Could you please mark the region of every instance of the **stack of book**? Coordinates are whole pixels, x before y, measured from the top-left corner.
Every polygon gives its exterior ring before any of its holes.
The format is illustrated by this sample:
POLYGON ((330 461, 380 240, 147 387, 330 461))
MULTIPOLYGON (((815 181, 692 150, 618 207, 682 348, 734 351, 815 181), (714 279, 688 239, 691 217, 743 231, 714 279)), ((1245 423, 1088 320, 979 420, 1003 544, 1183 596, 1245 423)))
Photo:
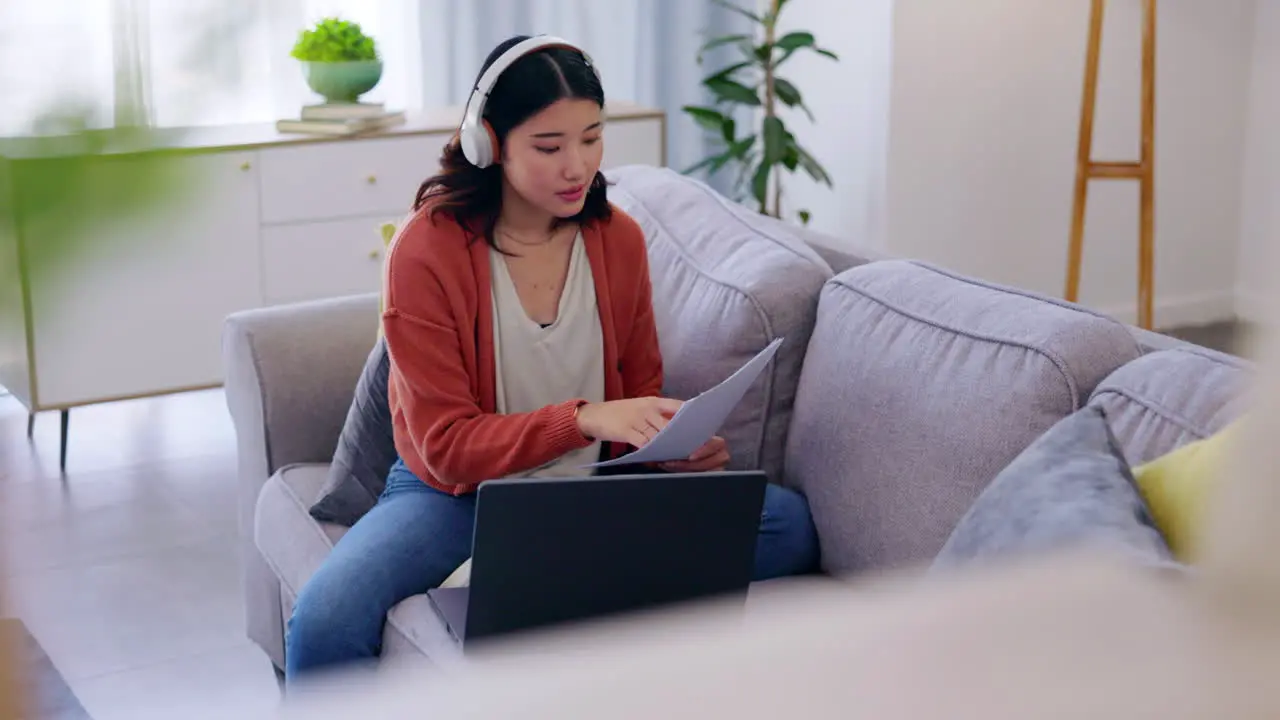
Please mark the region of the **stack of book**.
POLYGON ((284 133, 296 133, 330 135, 354 135, 382 131, 403 124, 406 119, 403 111, 389 111, 380 103, 326 103, 303 106, 299 119, 279 119, 276 124, 277 130, 284 133))

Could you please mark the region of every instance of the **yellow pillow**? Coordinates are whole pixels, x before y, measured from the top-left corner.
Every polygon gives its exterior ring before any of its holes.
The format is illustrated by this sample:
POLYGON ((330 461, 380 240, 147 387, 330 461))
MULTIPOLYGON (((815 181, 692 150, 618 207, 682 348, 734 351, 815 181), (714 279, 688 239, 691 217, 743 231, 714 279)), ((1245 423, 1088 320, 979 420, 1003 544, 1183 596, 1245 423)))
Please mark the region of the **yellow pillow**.
POLYGON ((1240 425, 1237 421, 1211 437, 1189 443, 1165 455, 1134 469, 1134 476, 1140 491, 1149 507, 1156 525, 1165 537, 1175 557, 1182 562, 1192 562, 1197 554, 1202 533, 1206 506, 1219 474, 1225 467, 1226 454, 1240 425))
MULTIPOLYGON (((384 258, 392 239, 394 238, 397 228, 395 224, 388 222, 381 225, 379 229, 384 244, 383 253, 384 258)), ((378 337, 381 338, 383 334, 383 327, 381 319, 381 315, 385 307, 384 298, 380 295, 380 299, 378 329, 378 337)))

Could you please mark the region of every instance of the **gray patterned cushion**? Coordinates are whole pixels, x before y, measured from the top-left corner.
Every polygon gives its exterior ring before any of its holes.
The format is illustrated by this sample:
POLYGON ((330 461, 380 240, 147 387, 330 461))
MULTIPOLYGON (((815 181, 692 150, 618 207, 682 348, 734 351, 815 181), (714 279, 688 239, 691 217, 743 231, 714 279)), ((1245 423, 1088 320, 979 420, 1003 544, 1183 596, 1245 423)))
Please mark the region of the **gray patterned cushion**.
POLYGON ((1115 321, 1060 302, 958 276, 918 263, 895 260, 867 264, 840 274, 825 286, 797 395, 787 457, 788 479, 807 495, 820 536, 824 570, 838 574, 931 561, 978 495, 1012 459, 1061 419, 1082 407, 1093 388, 1115 369, 1139 356, 1137 344, 1126 328, 1115 321))
POLYGON ((388 472, 397 458, 391 416, 387 398, 389 359, 384 340, 380 337, 369 355, 363 371, 357 383, 352 403, 342 430, 324 488, 308 512, 317 520, 350 526, 374 506, 384 487, 388 472))
POLYGON ((1105 409, 1128 462, 1134 467, 1153 460, 1186 444, 1215 434, 1243 413, 1246 398, 1243 391, 1250 379, 1251 367, 1238 358, 1194 347, 1154 352, 1121 368, 1103 381, 1093 393, 1089 403, 1105 409))
POLYGON ((730 446, 732 469, 764 469, 772 480, 782 482, 786 439, 798 380, 816 313, 818 293, 832 271, 788 224, 762 216, 724 198, 700 182, 665 168, 629 166, 609 171, 610 199, 641 224, 648 242, 655 311, 665 369, 665 394, 685 400, 721 382, 778 336, 787 338, 770 367, 731 414, 721 432, 730 446))
POLYGON ((1066 417, 1031 445, 997 476, 965 515, 932 565, 936 569, 1007 560, 1087 546, 1128 557, 1146 566, 1174 566, 1173 556, 1158 530, 1134 482, 1133 476, 1101 409, 1090 406, 1066 417))

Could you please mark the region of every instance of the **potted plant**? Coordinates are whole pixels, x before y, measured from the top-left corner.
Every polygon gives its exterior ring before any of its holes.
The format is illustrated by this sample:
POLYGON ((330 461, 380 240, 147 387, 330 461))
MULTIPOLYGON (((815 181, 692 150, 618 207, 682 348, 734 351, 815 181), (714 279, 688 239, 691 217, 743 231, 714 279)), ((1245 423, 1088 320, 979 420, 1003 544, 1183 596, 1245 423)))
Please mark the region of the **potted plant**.
POLYGON ((320 19, 312 28, 301 31, 290 55, 301 62, 308 86, 328 103, 356 103, 360 95, 373 89, 381 79, 383 67, 374 39, 366 35, 359 24, 334 17, 320 19))
MULTIPOLYGON (((782 175, 802 170, 817 182, 831 186, 832 180, 820 163, 799 144, 779 113, 782 106, 803 111, 812 122, 814 116, 805 105, 799 88, 779 74, 780 69, 793 54, 804 50, 837 61, 835 53, 818 46, 813 32, 795 30, 778 36, 779 16, 788 0, 769 0, 761 12, 752 12, 728 0, 712 1, 750 19, 756 32, 750 34, 737 34, 714 38, 704 43, 696 60, 701 66, 706 50, 726 46, 737 49, 737 60, 704 78, 702 83, 714 98, 713 106, 684 106, 682 110, 720 142, 718 151, 684 171, 690 174, 702 170, 713 175, 726 167, 736 167, 738 174, 733 191, 741 197, 743 184, 760 213, 776 217, 781 217, 782 175), (737 127, 733 111, 744 108, 752 111, 753 120, 749 127, 737 127)), ((808 224, 809 212, 801 208, 796 212, 802 224, 808 224)))

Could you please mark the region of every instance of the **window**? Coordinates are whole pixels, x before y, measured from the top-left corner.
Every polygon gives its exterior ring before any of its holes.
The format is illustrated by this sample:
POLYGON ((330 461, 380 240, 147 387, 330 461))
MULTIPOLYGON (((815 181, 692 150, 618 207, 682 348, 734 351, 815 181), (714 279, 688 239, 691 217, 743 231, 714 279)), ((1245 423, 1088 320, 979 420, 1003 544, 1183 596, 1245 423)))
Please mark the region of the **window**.
POLYGON ((58 103, 97 106, 92 118, 97 124, 110 119, 104 113, 114 101, 114 83, 112 71, 111 0, 42 0, 38 2, 0 2, 0 115, 0 134, 13 135, 28 128, 38 114, 58 103))
POLYGON ((6 2, 0 9, 0 135, 28 133, 37 115, 55 106, 89 107, 91 124, 100 128, 131 121, 164 127, 275 121, 279 117, 296 116, 301 105, 319 100, 307 88, 298 62, 288 54, 299 31, 322 16, 337 15, 358 22, 377 39, 385 64, 383 79, 367 98, 403 108, 420 107, 423 98, 419 34, 419 3, 400 0, 77 0, 40 0, 26 3, 6 2))

